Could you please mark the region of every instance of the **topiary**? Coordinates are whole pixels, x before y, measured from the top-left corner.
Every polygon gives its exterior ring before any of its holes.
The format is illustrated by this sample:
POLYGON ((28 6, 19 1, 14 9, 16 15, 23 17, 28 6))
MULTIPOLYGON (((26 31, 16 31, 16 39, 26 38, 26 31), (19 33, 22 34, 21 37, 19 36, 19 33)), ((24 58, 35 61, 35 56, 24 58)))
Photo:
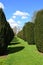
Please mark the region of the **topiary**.
POLYGON ((3 54, 7 48, 9 43, 11 42, 11 41, 14 36, 13 30, 11 28, 9 24, 6 19, 5 15, 1 7, 0 10, 0 54, 3 54))
POLYGON ((37 12, 35 20, 35 24, 34 31, 35 41, 37 49, 41 52, 43 52, 43 10, 41 10, 37 12))

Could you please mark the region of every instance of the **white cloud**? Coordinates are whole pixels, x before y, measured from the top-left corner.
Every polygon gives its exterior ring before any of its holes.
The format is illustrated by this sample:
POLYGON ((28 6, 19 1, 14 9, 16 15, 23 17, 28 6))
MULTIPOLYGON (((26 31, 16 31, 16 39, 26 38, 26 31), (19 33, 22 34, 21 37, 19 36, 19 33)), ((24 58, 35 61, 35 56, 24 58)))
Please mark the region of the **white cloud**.
POLYGON ((25 12, 17 11, 12 15, 21 16, 29 16, 29 14, 25 12))
POLYGON ((17 18, 15 17, 17 16, 12 16, 13 19, 17 18))
POLYGON ((0 8, 4 9, 4 7, 3 3, 0 2, 0 8))
POLYGON ((15 11, 17 12, 13 13, 13 17, 17 16, 21 16, 21 19, 24 19, 28 17, 29 15, 30 17, 29 13, 20 11, 15 11))
POLYGON ((21 22, 19 21, 16 22, 19 24, 21 24, 21 22))
POLYGON ((11 27, 14 28, 16 25, 16 27, 20 26, 19 20, 18 22, 14 21, 11 17, 8 21, 11 27))
POLYGON ((10 19, 8 19, 8 21, 11 27, 14 28, 16 25, 17 29, 19 26, 21 30, 21 23, 22 25, 21 21, 18 20, 20 15, 21 19, 23 19, 28 18, 29 14, 30 13, 20 11, 16 11, 15 14, 14 12, 10 19), (17 17, 18 17, 18 18, 17 19, 17 17), (15 20, 15 18, 16 18, 16 19, 15 20), (16 20, 17 20, 17 21, 16 22, 16 20))
POLYGON ((15 23, 13 22, 15 21, 11 18, 7 21, 11 24, 15 23))
POLYGON ((26 16, 22 16, 22 20, 23 19, 29 18, 26 16))

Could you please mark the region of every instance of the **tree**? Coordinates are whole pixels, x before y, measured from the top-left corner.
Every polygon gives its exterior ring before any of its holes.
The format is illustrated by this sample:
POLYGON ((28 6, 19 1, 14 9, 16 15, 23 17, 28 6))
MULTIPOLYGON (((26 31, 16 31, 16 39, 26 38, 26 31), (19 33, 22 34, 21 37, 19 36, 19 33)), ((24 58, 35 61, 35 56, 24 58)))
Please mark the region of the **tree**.
POLYGON ((35 20, 35 26, 34 30, 35 34, 34 37, 35 35, 35 41, 37 49, 41 52, 43 52, 43 10, 41 10, 37 12, 35 20))
POLYGON ((25 40, 30 44, 34 44, 34 24, 31 22, 27 22, 24 27, 24 35, 25 33, 24 37, 25 35, 25 40))
POLYGON ((26 42, 26 23, 23 28, 23 38, 26 42))
POLYGON ((23 38, 23 30, 22 30, 18 32, 17 36, 21 38, 22 40, 23 38))
POLYGON ((11 28, 9 24, 6 19, 5 15, 1 7, 0 9, 0 54, 3 54, 7 48, 9 43, 10 43, 14 36, 13 30, 11 28))
POLYGON ((14 37, 14 33, 8 22, 6 24, 6 43, 9 44, 13 38, 14 37))

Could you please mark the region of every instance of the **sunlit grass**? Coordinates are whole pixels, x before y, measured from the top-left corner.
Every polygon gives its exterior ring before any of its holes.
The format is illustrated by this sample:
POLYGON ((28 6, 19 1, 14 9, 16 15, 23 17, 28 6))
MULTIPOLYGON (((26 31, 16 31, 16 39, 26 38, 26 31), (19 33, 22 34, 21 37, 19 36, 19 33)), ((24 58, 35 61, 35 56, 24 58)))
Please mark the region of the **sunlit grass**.
POLYGON ((12 42, 14 43, 10 43, 12 44, 8 46, 8 50, 9 50, 7 55, 3 56, 0 56, 0 65, 43 65, 43 54, 38 52, 36 46, 37 45, 28 45, 28 43, 23 40, 19 38, 15 38, 15 40, 14 38, 12 42))

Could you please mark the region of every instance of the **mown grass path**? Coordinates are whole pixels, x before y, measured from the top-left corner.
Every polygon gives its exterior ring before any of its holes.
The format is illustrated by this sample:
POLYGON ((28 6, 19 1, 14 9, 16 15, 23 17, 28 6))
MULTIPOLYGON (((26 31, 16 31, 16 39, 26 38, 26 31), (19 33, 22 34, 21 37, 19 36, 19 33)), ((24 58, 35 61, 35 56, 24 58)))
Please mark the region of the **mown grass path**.
POLYGON ((38 52, 36 46, 34 45, 28 45, 28 43, 23 40, 19 38, 16 38, 12 40, 11 45, 8 46, 8 50, 7 55, 4 56, 0 56, 0 65, 43 65, 43 54, 38 52))

